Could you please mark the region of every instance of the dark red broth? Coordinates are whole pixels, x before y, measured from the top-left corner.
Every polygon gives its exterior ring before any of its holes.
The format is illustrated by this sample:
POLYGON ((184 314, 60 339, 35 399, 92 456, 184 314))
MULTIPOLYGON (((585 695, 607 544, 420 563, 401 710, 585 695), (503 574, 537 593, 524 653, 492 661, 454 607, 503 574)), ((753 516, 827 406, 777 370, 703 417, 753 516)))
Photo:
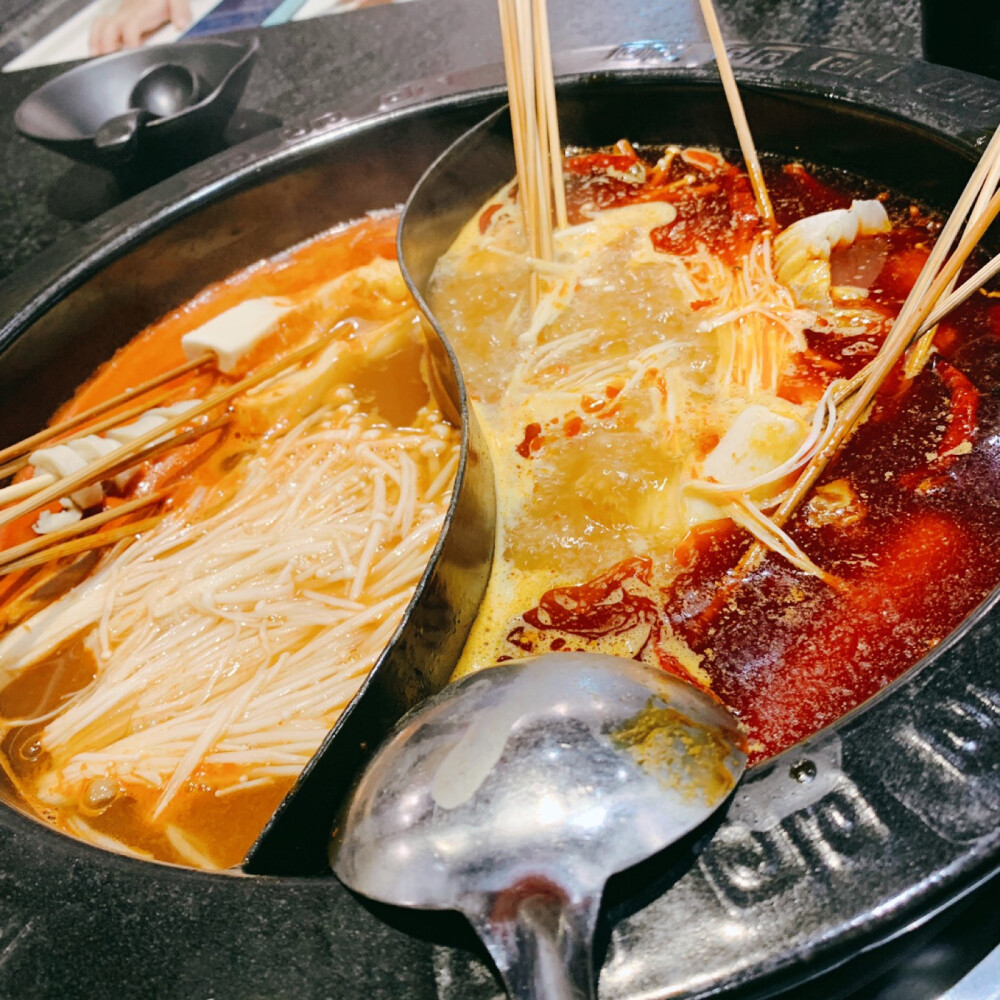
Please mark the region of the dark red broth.
MULTIPOLYGON (((749 729, 754 761, 770 756, 836 720, 902 674, 949 633, 1000 581, 1000 314, 1000 300, 979 292, 938 328, 935 357, 913 381, 898 370, 882 388, 870 416, 819 483, 847 478, 863 507, 865 515, 853 525, 812 525, 801 507, 787 530, 810 557, 844 583, 836 589, 770 555, 744 583, 734 587, 727 576, 751 541, 728 520, 696 529, 677 550, 684 568, 669 586, 649 587, 653 568, 648 559, 628 559, 587 584, 551 591, 507 637, 514 649, 533 652, 572 647, 571 635, 586 641, 644 624, 651 630, 644 651, 657 650, 657 635, 666 623, 702 656, 713 689, 749 729)), ((689 253, 699 241, 731 261, 738 260, 761 229, 747 175, 731 166, 694 165, 677 157, 667 171, 650 170, 642 185, 621 178, 641 157, 649 167, 656 159, 626 147, 614 154, 585 154, 568 160, 570 221, 583 221, 582 205, 609 206, 644 200, 670 200, 678 210, 675 222, 652 232, 654 245, 669 252, 689 253)), ((863 304, 885 313, 884 328, 850 338, 811 330, 806 360, 786 374, 781 392, 793 401, 814 398, 832 379, 853 374, 871 357, 921 268, 940 224, 896 196, 881 195, 889 203, 893 232, 881 238, 886 256, 863 304)), ((780 226, 865 196, 843 179, 821 179, 800 165, 770 165, 766 172, 780 226)), ((834 272, 866 266, 863 238, 847 258, 833 261, 834 272)), ((673 657, 664 651, 656 657, 665 669, 681 672, 673 657)))

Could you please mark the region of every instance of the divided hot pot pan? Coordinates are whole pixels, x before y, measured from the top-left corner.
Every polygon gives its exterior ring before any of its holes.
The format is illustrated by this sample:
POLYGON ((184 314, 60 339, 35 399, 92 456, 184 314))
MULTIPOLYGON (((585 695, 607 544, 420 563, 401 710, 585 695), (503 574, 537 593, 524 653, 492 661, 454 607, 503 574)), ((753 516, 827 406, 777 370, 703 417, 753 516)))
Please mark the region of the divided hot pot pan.
MULTIPOLYGON (((6 804, 0 806, 0 996, 328 997, 489 999, 501 993, 483 958, 457 922, 401 915, 355 898, 324 870, 324 829, 365 754, 405 709, 445 682, 485 584, 492 543, 491 475, 446 344, 437 346, 442 380, 466 426, 466 461, 446 532, 403 624, 366 685, 240 872, 209 874, 112 855, 56 833, 6 804)), ((1000 680, 995 673, 1000 624, 995 593, 952 635, 898 682, 840 722, 750 772, 721 824, 687 869, 626 898, 608 914, 600 988, 602 997, 766 996, 811 978, 927 920, 977 887, 1000 867, 1000 680)), ((402 203, 424 170, 447 145, 504 101, 494 68, 386 94, 371 111, 351 116, 329 111, 219 155, 131 199, 38 257, 0 286, 0 445, 35 429, 96 365, 133 333, 213 280, 366 211, 402 203)), ((845 167, 944 210, 952 205, 1000 108, 1000 84, 923 64, 786 44, 737 48, 732 53, 759 148, 845 167)), ((728 113, 706 46, 644 42, 571 54, 563 61, 560 100, 567 140, 600 144, 624 136, 645 141, 734 145, 728 113)))

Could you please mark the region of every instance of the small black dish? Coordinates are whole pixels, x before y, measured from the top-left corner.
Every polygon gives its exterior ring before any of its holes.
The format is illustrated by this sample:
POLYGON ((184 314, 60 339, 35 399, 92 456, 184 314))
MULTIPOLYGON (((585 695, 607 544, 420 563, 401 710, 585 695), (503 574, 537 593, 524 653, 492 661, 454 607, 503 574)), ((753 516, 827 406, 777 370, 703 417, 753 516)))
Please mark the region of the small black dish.
POLYGON ((180 167, 215 151, 244 91, 259 44, 257 38, 241 41, 218 39, 177 43, 123 52, 84 63, 53 79, 29 95, 14 112, 16 129, 27 138, 80 162, 105 167, 117 173, 142 171, 146 166, 168 162, 180 167), (187 74, 195 84, 189 100, 172 112, 161 116, 135 107, 134 96, 143 79, 165 66, 187 74), (107 142, 108 124, 122 123, 129 119, 129 129, 118 129, 127 141, 107 142))

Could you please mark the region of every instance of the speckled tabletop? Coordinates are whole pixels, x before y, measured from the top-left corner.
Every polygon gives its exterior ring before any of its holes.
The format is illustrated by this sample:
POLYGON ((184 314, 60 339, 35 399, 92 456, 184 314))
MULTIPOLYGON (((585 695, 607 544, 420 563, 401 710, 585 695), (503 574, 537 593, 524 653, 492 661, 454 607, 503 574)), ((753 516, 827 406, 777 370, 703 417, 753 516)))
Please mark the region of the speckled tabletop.
MULTIPOLYGON (((416 3, 378 7, 258 31, 262 48, 240 108, 244 110, 233 137, 332 109, 343 109, 408 81, 498 61, 501 55, 494 0, 422 0, 416 3)), ((118 197, 105 172, 81 167, 18 136, 11 114, 25 96, 66 67, 48 67, 0 75, 0 212, 0 276, 5 275, 118 197)), ((918 0, 719 0, 719 10, 728 39, 754 41, 798 41, 907 56, 920 55, 920 14, 918 0)), ((560 50, 646 38, 683 41, 703 37, 695 0, 553 0, 550 6, 554 48, 560 50)), ((9 30, 24 12, 23 0, 0 0, 0 25, 9 30)))

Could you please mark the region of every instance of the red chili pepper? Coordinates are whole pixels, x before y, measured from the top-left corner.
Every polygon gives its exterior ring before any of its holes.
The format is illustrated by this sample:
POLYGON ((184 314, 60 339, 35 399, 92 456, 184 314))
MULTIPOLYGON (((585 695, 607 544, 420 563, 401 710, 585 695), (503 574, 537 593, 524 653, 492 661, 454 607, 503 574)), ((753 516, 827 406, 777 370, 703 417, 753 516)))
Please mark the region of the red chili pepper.
POLYGON ((481 214, 479 222, 479 229, 481 234, 485 234, 494 216, 502 207, 500 203, 494 203, 486 208, 481 214))
POLYGON ((631 581, 648 586, 653 565, 649 557, 630 557, 613 566, 609 571, 582 585, 556 588, 544 594, 536 607, 524 613, 523 620, 538 631, 557 630, 591 639, 620 634, 640 624, 653 625, 657 616, 657 607, 650 597, 631 592, 626 585, 631 581))
POLYGON ((950 464, 955 456, 949 453, 964 443, 973 439, 978 426, 978 410, 980 394, 970 380, 960 371, 948 362, 938 357, 934 370, 942 378, 950 393, 950 399, 947 429, 938 448, 938 462, 950 464))
POLYGON ((686 163, 695 167, 705 172, 712 173, 719 172, 729 165, 720 160, 716 155, 696 149, 687 149, 682 154, 682 158, 686 163))
POLYGON ((964 374, 944 359, 936 357, 933 371, 942 379, 950 394, 946 429, 938 446, 936 457, 926 464, 905 472, 899 478, 899 486, 923 494, 929 494, 937 491, 947 485, 947 477, 941 476, 957 459, 956 449, 973 439, 978 427, 979 392, 964 374))
POLYGON ((738 250, 745 253, 753 243, 754 237, 761 226, 761 222, 751 184, 747 176, 734 170, 726 176, 726 192, 733 219, 734 239, 738 250))

